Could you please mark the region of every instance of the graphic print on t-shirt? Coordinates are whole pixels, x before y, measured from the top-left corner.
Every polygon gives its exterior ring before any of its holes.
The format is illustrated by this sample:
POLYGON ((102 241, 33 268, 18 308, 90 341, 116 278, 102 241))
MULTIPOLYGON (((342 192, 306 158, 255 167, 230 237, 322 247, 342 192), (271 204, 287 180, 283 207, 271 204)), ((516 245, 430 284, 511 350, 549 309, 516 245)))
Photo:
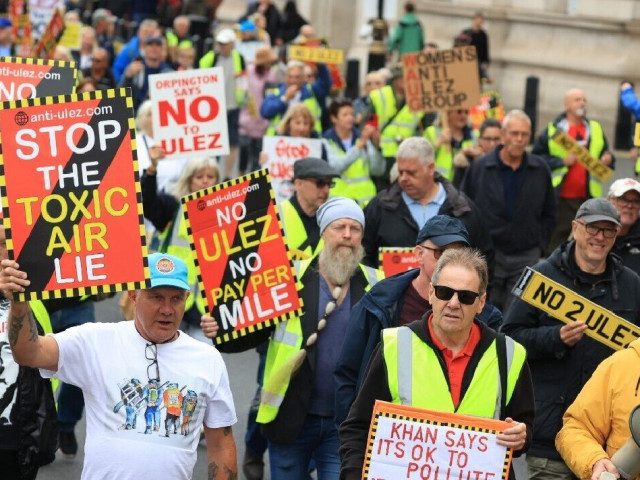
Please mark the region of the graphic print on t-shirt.
POLYGON ((170 381, 162 382, 152 379, 145 384, 136 378, 130 378, 118 383, 121 400, 113 406, 113 412, 119 416, 123 421, 118 430, 131 430, 148 435, 154 434, 169 437, 176 435, 187 437, 191 434, 190 424, 199 406, 198 393, 185 385, 180 387, 178 383, 170 381))

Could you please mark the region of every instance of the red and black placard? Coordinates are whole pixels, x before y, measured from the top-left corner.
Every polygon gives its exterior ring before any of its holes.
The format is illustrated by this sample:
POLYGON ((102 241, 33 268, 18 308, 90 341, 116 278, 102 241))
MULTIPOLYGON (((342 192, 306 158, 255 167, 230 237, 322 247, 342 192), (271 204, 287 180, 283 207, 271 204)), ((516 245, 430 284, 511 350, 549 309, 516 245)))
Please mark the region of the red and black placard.
POLYGON ((43 299, 69 297, 147 287, 149 273, 136 154, 132 102, 128 88, 62 96, 5 102, 0 105, 0 122, 2 129, 0 140, 0 188, 9 257, 17 261, 32 282, 20 299, 43 299))
POLYGON ((216 319, 220 328, 216 342, 221 343, 255 331, 301 314, 302 303, 297 293, 298 287, 275 202, 267 170, 261 170, 195 193, 183 198, 183 211, 198 273, 200 290, 211 316, 216 319))
POLYGON ((71 62, 15 57, 0 57, 0 101, 11 101, 31 98, 72 94, 76 84, 77 70, 75 62, 71 62))

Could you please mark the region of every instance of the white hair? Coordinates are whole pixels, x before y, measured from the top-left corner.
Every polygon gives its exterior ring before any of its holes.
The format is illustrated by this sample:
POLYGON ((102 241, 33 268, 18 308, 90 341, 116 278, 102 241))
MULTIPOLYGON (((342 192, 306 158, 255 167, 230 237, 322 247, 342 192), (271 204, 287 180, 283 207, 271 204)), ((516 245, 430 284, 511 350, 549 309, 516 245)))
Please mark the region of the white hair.
POLYGON ((399 146, 396 155, 396 159, 418 158, 420 162, 425 165, 428 165, 434 162, 434 149, 430 142, 425 137, 409 137, 403 141, 399 146))

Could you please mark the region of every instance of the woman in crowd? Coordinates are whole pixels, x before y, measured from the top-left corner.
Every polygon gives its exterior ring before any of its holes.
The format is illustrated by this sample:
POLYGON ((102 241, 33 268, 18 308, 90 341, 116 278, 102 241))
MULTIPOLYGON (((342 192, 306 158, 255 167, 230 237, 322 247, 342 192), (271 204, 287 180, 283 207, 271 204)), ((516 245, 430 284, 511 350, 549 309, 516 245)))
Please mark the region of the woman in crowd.
POLYGON ((385 168, 385 161, 379 149, 380 133, 373 125, 365 125, 361 134, 354 125, 355 117, 351 101, 347 99, 333 101, 329 108, 329 114, 333 127, 326 131, 322 138, 327 154, 329 165, 340 172, 341 176, 331 190, 331 195, 348 197, 355 200, 362 208, 376 195, 377 191, 374 183, 371 179, 371 175, 383 175, 385 168))

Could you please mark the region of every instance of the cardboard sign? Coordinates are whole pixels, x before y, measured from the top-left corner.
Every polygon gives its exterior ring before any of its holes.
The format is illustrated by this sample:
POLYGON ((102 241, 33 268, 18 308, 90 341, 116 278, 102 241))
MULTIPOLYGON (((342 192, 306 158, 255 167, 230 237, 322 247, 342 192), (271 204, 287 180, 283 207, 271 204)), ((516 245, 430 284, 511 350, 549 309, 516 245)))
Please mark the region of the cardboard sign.
POLYGON ((56 10, 43 34, 40 39, 35 49, 35 58, 41 58, 48 59, 52 58, 57 44, 65 29, 65 23, 60 11, 56 10))
POLYGON ((474 106, 469 109, 469 114, 471 125, 473 130, 478 130, 484 121, 489 118, 496 118, 501 124, 505 116, 505 110, 499 92, 492 90, 491 91, 483 92, 479 104, 474 106))
POLYGON ((197 192, 182 199, 183 209, 187 230, 195 257, 200 290, 210 315, 217 320, 220 329, 215 341, 221 343, 291 318, 300 315, 302 304, 298 296, 295 273, 289 259, 283 231, 266 170, 261 170, 197 192))
POLYGON ((33 40, 31 34, 31 23, 27 0, 10 0, 9 5, 9 17, 13 26, 13 30, 15 54, 20 57, 31 57, 33 46, 33 40))
POLYGON ((559 320, 567 324, 577 321, 583 321, 587 326, 586 335, 615 350, 619 350, 627 347, 629 343, 640 337, 640 327, 637 326, 567 288, 551 280, 528 266, 511 292, 523 300, 559 320))
POLYGON ((277 136, 268 136, 263 138, 263 150, 268 156, 267 168, 268 168, 273 188, 278 202, 288 199, 294 193, 293 178, 293 164, 298 160, 307 157, 321 158, 322 150, 322 145, 321 140, 317 139, 277 136))
POLYGON ((396 274, 405 272, 412 269, 419 267, 421 264, 419 257, 414 253, 414 249, 409 247, 379 247, 379 264, 385 275, 385 278, 396 274))
POLYGON ((76 22, 65 22, 65 28, 62 35, 57 44, 63 46, 72 50, 79 50, 81 46, 81 33, 82 23, 76 22))
POLYGON ((289 48, 288 57, 291 59, 316 63, 335 64, 342 64, 344 60, 344 54, 342 50, 295 45, 291 45, 289 48))
POLYGON ((441 50, 431 53, 418 52, 403 55, 402 58, 407 104, 412 112, 431 112, 470 108, 480 103, 481 91, 476 50, 472 45, 445 50, 441 50))
POLYGON ((602 182, 609 180, 613 174, 613 170, 609 167, 603 164, 597 159, 593 158, 587 149, 581 146, 572 138, 564 132, 560 130, 557 130, 552 137, 552 140, 561 147, 569 154, 574 154, 577 158, 578 162, 584 166, 590 173, 592 175, 602 182))
POLYGON ((123 89, 5 102, 0 106, 1 142, 0 186, 9 257, 18 262, 22 270, 26 271, 31 284, 19 298, 25 300, 71 297, 146 287, 149 276, 142 210, 141 190, 138 178, 132 102, 129 90, 123 89))
POLYGON ((68 62, 28 58, 10 57, 0 57, 0 102, 50 96, 67 95, 72 93, 76 84, 77 70, 75 62, 68 62))
POLYGON ((153 101, 152 116, 155 140, 160 143, 168 158, 186 158, 190 157, 227 155, 229 151, 228 131, 225 99, 224 76, 222 67, 192 70, 159 74, 149 76, 150 96, 153 101))
POLYGON ((497 444, 496 435, 510 426, 506 422, 463 415, 438 412, 385 402, 377 400, 374 408, 362 478, 370 480, 422 479, 445 480, 507 480, 512 454, 511 450, 497 444))

